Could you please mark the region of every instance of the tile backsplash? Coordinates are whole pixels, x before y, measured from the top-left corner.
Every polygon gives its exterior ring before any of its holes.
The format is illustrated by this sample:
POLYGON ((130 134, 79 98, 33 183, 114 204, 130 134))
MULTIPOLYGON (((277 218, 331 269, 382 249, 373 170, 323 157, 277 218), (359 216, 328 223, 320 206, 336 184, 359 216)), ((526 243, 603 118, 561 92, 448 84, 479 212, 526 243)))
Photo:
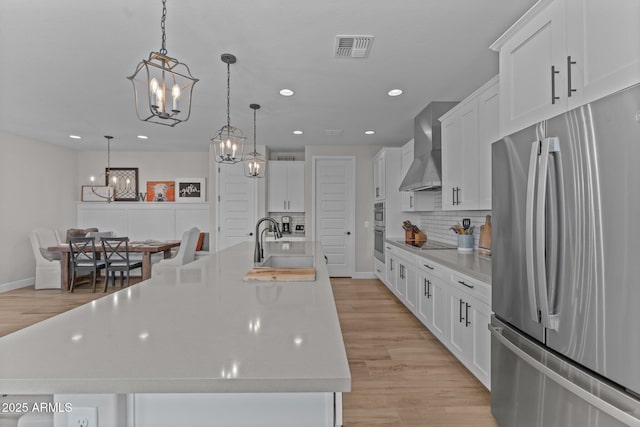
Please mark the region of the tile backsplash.
POLYGON ((419 226, 427 235, 428 239, 432 239, 436 241, 457 245, 457 235, 449 228, 457 223, 462 224, 462 218, 470 218, 472 226, 475 226, 474 235, 474 248, 477 249, 478 245, 480 230, 480 226, 484 224, 486 215, 491 215, 491 210, 481 211, 477 210, 469 211, 442 211, 442 192, 438 190, 435 195, 435 210, 432 212, 421 212, 419 226))
MULTIPOLYGON (((282 221, 282 216, 290 216, 292 221, 291 228, 291 232, 295 231, 295 225, 305 225, 305 212, 268 212, 267 215, 273 218, 281 225, 282 221)), ((306 232, 306 226, 305 229, 306 232)))

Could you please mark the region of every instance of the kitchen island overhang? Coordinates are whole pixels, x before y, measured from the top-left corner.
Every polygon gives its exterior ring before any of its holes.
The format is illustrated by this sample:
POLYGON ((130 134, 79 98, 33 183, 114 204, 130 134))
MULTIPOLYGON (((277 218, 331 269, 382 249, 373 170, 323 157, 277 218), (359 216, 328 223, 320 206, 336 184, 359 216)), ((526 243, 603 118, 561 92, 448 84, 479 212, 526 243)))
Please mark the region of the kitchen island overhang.
POLYGON ((315 257, 316 282, 256 283, 242 282, 243 275, 253 267, 253 244, 244 243, 216 253, 176 270, 115 293, 0 339, 0 392, 11 394, 77 394, 110 393, 124 394, 155 393, 329 393, 335 401, 334 395, 350 391, 351 383, 349 368, 328 274, 320 244, 313 242, 291 242, 287 250, 278 241, 267 244, 266 252, 272 254, 311 255, 315 257))

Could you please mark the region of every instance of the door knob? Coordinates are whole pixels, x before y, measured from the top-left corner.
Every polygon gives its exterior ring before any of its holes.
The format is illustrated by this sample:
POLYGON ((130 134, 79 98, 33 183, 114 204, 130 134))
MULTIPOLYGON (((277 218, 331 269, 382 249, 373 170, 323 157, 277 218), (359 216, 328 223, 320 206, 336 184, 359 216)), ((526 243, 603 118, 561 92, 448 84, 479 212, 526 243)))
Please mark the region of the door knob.
POLYGON ((249 236, 253 236, 253 232, 250 232, 246 234, 249 236))
POLYGON ((344 234, 349 235, 351 234, 350 231, 348 231, 344 234))

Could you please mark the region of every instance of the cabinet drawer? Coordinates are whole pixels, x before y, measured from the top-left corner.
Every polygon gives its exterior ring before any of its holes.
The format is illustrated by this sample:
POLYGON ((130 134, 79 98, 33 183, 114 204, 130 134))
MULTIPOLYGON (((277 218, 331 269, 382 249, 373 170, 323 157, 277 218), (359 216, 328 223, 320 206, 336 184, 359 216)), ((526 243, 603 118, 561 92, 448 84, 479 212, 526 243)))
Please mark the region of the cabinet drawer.
POLYGON ((487 284, 455 272, 451 272, 450 281, 453 287, 467 294, 476 298, 480 301, 490 306, 491 302, 491 287, 487 284))
POLYGON ((416 257, 416 267, 422 272, 429 275, 445 279, 447 278, 447 272, 449 270, 429 260, 422 257, 416 257))
POLYGON ((385 243, 384 245, 385 251, 385 255, 394 255, 394 256, 398 254, 399 249, 395 246, 389 243, 385 243))

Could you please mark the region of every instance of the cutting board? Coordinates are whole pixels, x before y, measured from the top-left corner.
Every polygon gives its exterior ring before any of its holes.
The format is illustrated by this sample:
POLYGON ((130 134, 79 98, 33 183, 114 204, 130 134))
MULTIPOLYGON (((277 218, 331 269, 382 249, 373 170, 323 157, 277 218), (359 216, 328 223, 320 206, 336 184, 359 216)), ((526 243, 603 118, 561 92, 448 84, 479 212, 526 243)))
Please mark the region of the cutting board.
POLYGON ((316 270, 313 268, 281 268, 257 267, 246 273, 242 280, 246 281, 285 281, 283 282, 292 281, 315 281, 316 277, 316 270))
POLYGON ((485 220, 485 224, 480 227, 480 234, 478 248, 478 253, 482 255, 491 255, 491 216, 487 215, 485 220))

